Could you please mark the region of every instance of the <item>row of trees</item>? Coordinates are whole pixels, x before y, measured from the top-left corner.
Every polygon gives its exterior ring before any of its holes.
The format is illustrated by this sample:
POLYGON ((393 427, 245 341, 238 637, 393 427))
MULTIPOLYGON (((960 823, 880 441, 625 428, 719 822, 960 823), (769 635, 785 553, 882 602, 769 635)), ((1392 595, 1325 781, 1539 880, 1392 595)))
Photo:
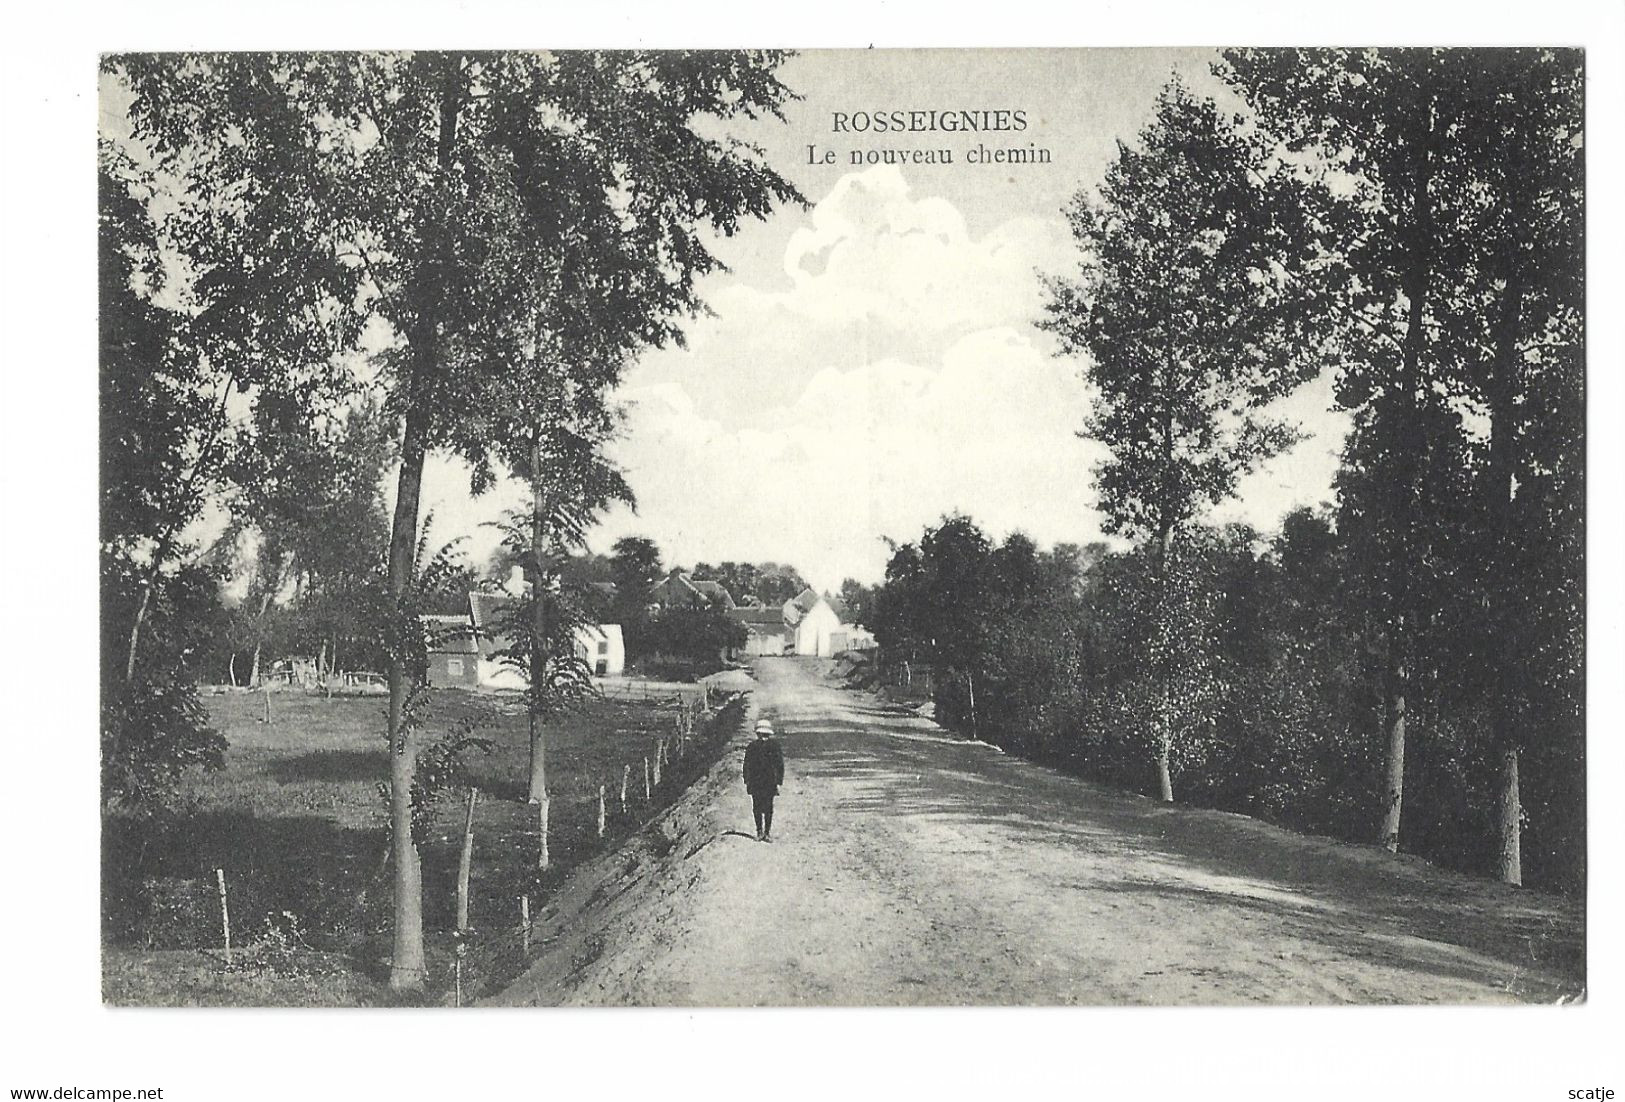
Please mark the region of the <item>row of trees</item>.
MULTIPOLYGON (((1290 513, 1273 539, 1243 526, 1192 525, 1182 537, 1171 578, 1157 575, 1157 548, 1145 543, 1115 551, 1103 543, 1041 550, 1019 532, 997 543, 967 517, 953 515, 893 553, 870 620, 887 663, 930 666, 938 721, 964 734, 1104 783, 1158 795, 1163 755, 1178 798, 1352 841, 1373 841, 1385 808, 1382 654, 1370 646, 1358 591, 1344 584, 1354 564, 1329 510, 1290 513), (1177 607, 1182 630, 1161 635, 1163 601, 1177 607)), ((1497 764, 1483 700, 1455 699, 1425 724, 1407 765, 1405 849, 1467 872, 1494 874, 1499 858, 1497 764)), ((1583 732, 1572 726, 1551 731, 1526 753, 1523 850, 1531 883, 1575 891, 1584 883, 1583 732)), ((1445 684, 1474 662, 1470 651, 1457 649, 1455 667, 1438 673, 1445 684)))
MULTIPOLYGON (((132 55, 105 59, 106 78, 128 106, 129 139, 102 147, 104 726, 108 801, 157 794, 143 770, 170 776, 190 762, 219 763, 221 741, 205 729, 188 660, 186 598, 199 575, 198 526, 214 503, 269 495, 282 440, 326 442, 370 400, 396 476, 387 532, 371 532, 383 615, 378 622, 390 689, 387 729, 395 910, 391 986, 421 986, 424 950, 415 798, 420 737, 410 709, 423 671, 420 608, 445 556, 424 557, 420 510, 423 467, 430 452, 454 453, 470 463, 477 492, 507 469, 531 487, 525 566, 534 596, 528 646, 533 670, 561 664, 547 595, 591 515, 627 493, 600 453, 618 420, 608 395, 630 355, 681 338, 681 321, 699 308, 694 281, 718 266, 703 234, 726 234, 798 195, 749 146, 715 135, 730 118, 777 114, 788 93, 773 75, 783 56, 772 52, 625 53, 392 53, 345 55, 284 54, 132 55)), ((555 677, 533 676, 533 791, 546 788, 542 730, 555 677)), ((300 557, 278 551, 279 527, 261 528, 268 559, 264 592, 300 557)))
MULTIPOLYGON (((1067 211, 1081 264, 1050 282, 1047 327, 1082 364, 1095 395, 1084 433, 1110 449, 1097 477, 1106 528, 1136 548, 1109 568, 1114 604, 1088 610, 1118 635, 1115 664, 1126 679, 1077 683, 1148 745, 1163 800, 1222 721, 1219 700, 1241 683, 1221 642, 1241 646, 1212 614, 1235 601, 1234 581, 1207 549, 1236 542, 1200 526, 1202 511, 1234 495, 1240 478, 1292 444, 1298 429, 1272 415, 1272 402, 1323 370, 1335 371, 1337 407, 1353 416, 1336 485, 1338 506, 1317 536, 1302 530, 1257 562, 1300 561, 1304 540, 1328 545, 1307 559, 1344 604, 1317 612, 1350 633, 1337 645, 1313 624, 1279 645, 1341 687, 1334 669, 1359 672, 1321 704, 1322 737, 1346 737, 1366 755, 1380 741, 1380 814, 1369 831, 1392 851, 1418 834, 1403 816, 1407 794, 1426 793, 1425 820, 1451 801, 1417 778, 1408 751, 1473 769, 1473 785, 1492 771, 1496 873, 1521 883, 1524 763, 1540 762, 1540 791, 1579 791, 1583 721, 1583 61, 1576 50, 1232 50, 1215 69, 1244 108, 1230 113, 1171 84, 1137 145, 1124 144, 1098 190, 1080 192, 1067 211)), ((993 630, 971 612, 939 634, 933 653, 970 692, 993 630), (974 660, 942 648, 970 646, 974 660)), ((920 546, 896 557, 880 602, 912 606, 920 546)), ((1261 718, 1295 699, 1292 684, 1266 682, 1249 709, 1261 718)), ((1249 606, 1281 630, 1303 610, 1284 597, 1249 606)), ((902 614, 883 613, 882 644, 918 646, 902 614)), ((975 724, 996 722, 983 694, 975 724)), ((1064 624, 1048 623, 1043 640, 1064 638, 1064 624)), ((962 538, 951 522, 928 539, 962 538)))

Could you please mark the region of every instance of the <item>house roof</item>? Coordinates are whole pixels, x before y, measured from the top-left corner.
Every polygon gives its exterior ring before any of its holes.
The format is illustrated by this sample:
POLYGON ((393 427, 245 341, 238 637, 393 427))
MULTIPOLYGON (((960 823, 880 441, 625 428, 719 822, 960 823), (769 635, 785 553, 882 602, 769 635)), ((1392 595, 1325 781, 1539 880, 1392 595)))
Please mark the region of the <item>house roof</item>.
POLYGON ((471 621, 476 631, 487 634, 493 634, 500 623, 502 616, 516 604, 516 599, 504 594, 480 592, 470 592, 469 599, 471 621))
MULTIPOLYGON (((471 624, 472 632, 489 640, 498 648, 509 646, 506 628, 505 617, 518 602, 517 598, 498 593, 472 592, 468 596, 471 615, 466 618, 458 617, 454 618, 471 624)), ((620 638, 622 628, 617 624, 582 624, 580 631, 591 638, 620 638)))
POLYGON ((837 597, 823 595, 808 587, 784 605, 784 616, 787 623, 793 625, 798 623, 821 601, 827 605, 842 624, 852 623, 852 614, 847 605, 837 597))
POLYGON ((477 654, 478 649, 473 627, 467 615, 425 614, 421 618, 427 628, 428 648, 431 653, 450 654, 477 654))
POLYGON ((729 618, 753 627, 782 628, 786 626, 783 609, 778 607, 769 608, 738 607, 727 610, 729 618))
POLYGON ((710 603, 720 604, 725 610, 735 607, 735 602, 725 587, 713 580, 695 580, 679 570, 675 570, 653 588, 655 599, 666 606, 683 600, 697 607, 710 603))
POLYGON ((724 586, 713 580, 701 580, 697 581, 685 578, 693 588, 702 594, 720 603, 726 608, 733 608, 735 604, 732 596, 724 586))

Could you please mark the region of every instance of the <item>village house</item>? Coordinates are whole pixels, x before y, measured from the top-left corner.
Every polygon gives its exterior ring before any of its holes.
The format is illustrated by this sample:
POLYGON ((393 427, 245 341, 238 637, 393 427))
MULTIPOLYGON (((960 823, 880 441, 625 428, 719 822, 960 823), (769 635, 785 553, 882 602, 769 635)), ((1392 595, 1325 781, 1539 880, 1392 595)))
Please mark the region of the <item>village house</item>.
POLYGON ((719 607, 725 611, 735 608, 735 601, 726 588, 716 581, 694 579, 680 569, 675 569, 663 580, 651 589, 651 599, 658 609, 679 608, 701 608, 709 606, 719 607))
POLYGON ((803 656, 830 657, 847 649, 852 627, 850 614, 838 599, 824 596, 808 588, 790 602, 790 606, 796 610, 794 625, 794 653, 803 656))
MULTIPOLYGON (((469 593, 466 616, 424 616, 430 635, 429 684, 436 686, 499 689, 525 689, 525 677, 502 656, 512 645, 503 619, 516 600, 503 594, 469 593)), ((576 655, 586 661, 595 677, 615 677, 624 673, 626 657, 621 626, 614 624, 584 625, 575 632, 576 655)))
POLYGON ((468 615, 434 615, 423 616, 428 639, 429 660, 428 683, 437 687, 477 688, 480 684, 480 651, 468 615))
POLYGON ((791 628, 785 622, 783 610, 781 606, 758 607, 740 607, 728 610, 728 616, 745 627, 747 635, 744 647, 736 648, 730 655, 731 659, 743 656, 757 657, 782 655, 792 648, 793 638, 791 628))
POLYGON ((853 622, 851 613, 840 599, 823 595, 808 587, 792 599, 771 608, 733 608, 728 616, 744 625, 748 633, 745 647, 735 653, 753 656, 791 654, 806 656, 830 657, 850 649, 862 649, 874 646, 873 635, 853 622))

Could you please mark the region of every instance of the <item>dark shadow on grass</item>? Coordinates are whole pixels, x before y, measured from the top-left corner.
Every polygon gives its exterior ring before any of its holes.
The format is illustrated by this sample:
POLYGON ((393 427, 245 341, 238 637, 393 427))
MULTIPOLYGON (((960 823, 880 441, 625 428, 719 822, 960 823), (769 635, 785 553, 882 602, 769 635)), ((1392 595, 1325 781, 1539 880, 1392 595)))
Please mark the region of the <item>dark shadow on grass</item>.
POLYGON ((224 870, 234 939, 245 945, 263 932, 267 917, 291 913, 316 948, 341 948, 350 937, 381 927, 388 919, 388 886, 379 875, 386 837, 382 829, 355 829, 316 816, 257 816, 245 811, 213 811, 176 819, 137 820, 111 817, 103 823, 103 932, 113 943, 162 948, 193 948, 216 945, 220 935, 215 869, 224 870))
POLYGON ((479 789, 486 798, 525 804, 529 802, 528 778, 502 774, 499 765, 477 759, 467 764, 468 782, 479 789))
POLYGON ((385 750, 332 749, 314 751, 295 757, 275 759, 269 763, 269 771, 280 784, 314 781, 331 781, 338 782, 382 780, 388 776, 389 764, 385 750))

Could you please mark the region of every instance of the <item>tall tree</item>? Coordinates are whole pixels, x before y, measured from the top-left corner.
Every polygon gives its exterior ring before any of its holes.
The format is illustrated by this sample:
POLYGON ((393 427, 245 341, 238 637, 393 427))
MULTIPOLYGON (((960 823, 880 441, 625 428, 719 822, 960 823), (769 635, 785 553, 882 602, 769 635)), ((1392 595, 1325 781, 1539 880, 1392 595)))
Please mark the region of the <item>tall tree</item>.
POLYGON ((522 670, 526 679, 530 745, 529 800, 539 803, 547 798, 546 723, 577 703, 591 691, 591 667, 575 651, 576 632, 590 622, 584 595, 566 583, 565 572, 570 558, 584 548, 589 528, 610 504, 632 502, 632 493, 620 471, 602 457, 600 437, 571 430, 561 419, 537 427, 525 461, 514 469, 530 485, 529 507, 510 516, 504 528, 513 559, 523 565, 531 586, 525 598, 513 607, 507 635, 522 642, 504 657, 522 670))
MULTIPOLYGON (((1324 236, 1343 323, 1338 402, 1358 414, 1342 477, 1342 528, 1349 537, 1384 657, 1386 776, 1380 838, 1391 851, 1400 846, 1407 732, 1427 658, 1418 649, 1474 575, 1481 589, 1480 666, 1492 670, 1493 725, 1501 764, 1502 875, 1517 880, 1517 709, 1513 702, 1540 617, 1516 584, 1520 529, 1562 493, 1547 498, 1531 448, 1540 432, 1530 401, 1539 390, 1572 411, 1579 398, 1580 58, 1574 51, 1405 49, 1232 51, 1219 71, 1250 103, 1265 134, 1336 178, 1324 236), (1488 422, 1488 456, 1475 458, 1473 414, 1488 422), (1465 516, 1454 506, 1464 496, 1473 503, 1465 516)), ((1557 506, 1555 531, 1561 540, 1575 532, 1574 515, 1557 506)), ((1549 422, 1576 447, 1575 421, 1557 414, 1549 422)))
POLYGON ((617 540, 612 549, 610 563, 611 579, 615 587, 613 614, 626 634, 628 647, 632 649, 635 640, 640 640, 649 618, 649 607, 653 601, 653 590, 664 575, 659 548, 653 541, 643 537, 628 536, 617 540))
POLYGON ((1364 332, 1345 342, 1338 401, 1363 411, 1345 463, 1362 476, 1341 495, 1346 529, 1367 528, 1364 581, 1377 603, 1377 631, 1387 655, 1384 675, 1386 775, 1380 839, 1390 851, 1398 849, 1403 806, 1406 740, 1419 610, 1415 572, 1421 558, 1418 526, 1425 467, 1425 427, 1435 398, 1428 373, 1431 311, 1437 306, 1445 255, 1433 205, 1450 126, 1446 78, 1439 55, 1421 51, 1237 51, 1227 55, 1222 71, 1262 118, 1266 132, 1292 150, 1311 149, 1354 184, 1339 210, 1333 248, 1351 277, 1344 282, 1347 316, 1364 332))
MULTIPOLYGON (((608 301, 592 320, 611 323, 599 341, 626 349, 681 339, 681 318, 698 308, 694 279, 718 267, 699 230, 727 233, 796 193, 743 142, 713 136, 712 122, 777 113, 788 92, 773 75, 782 54, 745 52, 651 53, 401 53, 348 55, 258 54, 125 57, 108 60, 131 84, 136 131, 188 185, 188 244, 222 356, 326 366, 378 343, 388 411, 399 422, 400 457, 387 565, 388 592, 401 607, 412 585, 424 462, 431 450, 450 449, 471 462, 477 489, 495 477, 490 419, 532 379, 522 365, 534 361, 536 304, 570 275, 562 265, 549 273, 538 258, 566 254, 556 243, 587 225, 615 228, 596 237, 590 286, 608 301), (548 196, 584 211, 547 223, 548 196)), ((419 855, 409 824, 417 747, 402 721, 414 663, 394 655, 389 663, 392 824, 396 905, 392 987, 421 986, 424 966, 419 855)))
POLYGON ((224 403, 231 386, 187 341, 185 316, 156 302, 165 287, 158 227, 150 213, 152 178, 117 150, 103 143, 98 156, 98 313, 100 468, 99 548, 102 615, 102 774, 104 807, 148 810, 166 804, 181 773, 192 766, 223 766, 224 739, 208 727, 189 661, 190 647, 180 627, 198 613, 215 582, 198 561, 193 535, 210 493, 221 481, 230 441, 224 403))
MULTIPOLYGON (((1263 414, 1262 406, 1289 391, 1313 370, 1315 344, 1292 303, 1304 290, 1294 279, 1312 257, 1313 241, 1295 221, 1301 209, 1288 165, 1272 166, 1211 101, 1197 100, 1175 81, 1159 97, 1156 114, 1135 147, 1122 145, 1095 197, 1080 191, 1066 211, 1082 263, 1076 276, 1050 279, 1047 328, 1059 336, 1063 354, 1086 356, 1084 372, 1099 394, 1083 435, 1102 441, 1112 452, 1097 474, 1108 530, 1149 539, 1156 596, 1144 629, 1150 637, 1173 638, 1183 631, 1173 574, 1177 533, 1204 507, 1231 495, 1239 477, 1295 439, 1290 427, 1263 414)), ((1173 647, 1156 647, 1150 672, 1162 702, 1154 711, 1154 750, 1161 798, 1174 799, 1170 763, 1179 718, 1173 647)))
POLYGON ((1447 203, 1463 207, 1456 219, 1473 245, 1474 293, 1463 297, 1464 309, 1443 319, 1447 334, 1469 350, 1462 357, 1471 388, 1489 422, 1482 483, 1484 545, 1475 582, 1483 604, 1493 749, 1497 760, 1497 875, 1508 883, 1522 883, 1520 759, 1537 725, 1562 730, 1576 723, 1578 695, 1573 676, 1530 676, 1541 652, 1566 654, 1560 664, 1574 668, 1584 651, 1573 625, 1584 623, 1578 593, 1583 560, 1574 552, 1583 540, 1583 516, 1568 505, 1583 470, 1583 227, 1583 59, 1577 50, 1528 49, 1495 52, 1467 79, 1467 134, 1470 178, 1447 190, 1447 203), (1542 708, 1541 699, 1558 702, 1556 709, 1542 708))

